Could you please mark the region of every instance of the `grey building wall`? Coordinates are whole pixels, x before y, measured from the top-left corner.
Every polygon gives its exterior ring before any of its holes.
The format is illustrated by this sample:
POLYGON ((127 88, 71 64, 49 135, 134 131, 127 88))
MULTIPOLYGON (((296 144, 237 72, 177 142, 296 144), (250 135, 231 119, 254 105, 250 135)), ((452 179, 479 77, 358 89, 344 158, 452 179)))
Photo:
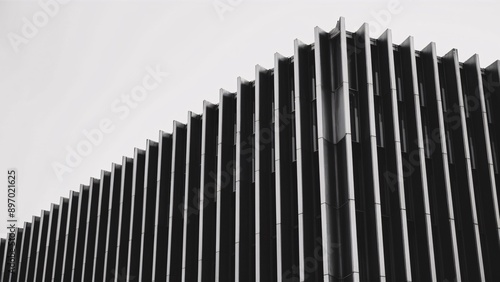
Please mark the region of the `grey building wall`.
POLYGON ((412 36, 399 45, 393 43, 390 29, 376 39, 369 37, 366 23, 357 32, 347 32, 343 17, 330 33, 316 27, 314 44, 306 44, 296 40, 292 58, 276 54, 274 69, 256 66, 254 82, 238 78, 236 93, 221 90, 219 104, 204 102, 202 114, 188 113, 187 125, 175 121, 172 134, 161 132, 158 141, 147 141, 145 150, 135 149, 134 158, 124 157, 121 164, 113 164, 110 172, 102 171, 100 179, 94 179, 43 213, 16 231, 16 273, 8 273, 9 240, 0 240, 1 281, 191 281, 202 282, 259 281, 500 281, 500 231, 498 154, 500 150, 500 115, 494 110, 500 107, 500 61, 481 69, 477 54, 462 64, 455 49, 440 58, 433 42, 421 51, 415 50, 412 36))

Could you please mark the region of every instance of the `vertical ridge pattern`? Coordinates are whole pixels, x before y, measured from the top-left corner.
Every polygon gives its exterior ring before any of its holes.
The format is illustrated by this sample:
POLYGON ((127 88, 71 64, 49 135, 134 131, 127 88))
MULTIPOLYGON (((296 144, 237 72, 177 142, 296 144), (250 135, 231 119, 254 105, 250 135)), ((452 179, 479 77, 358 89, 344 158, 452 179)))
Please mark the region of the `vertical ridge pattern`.
POLYGON ((375 39, 369 37, 369 26, 365 23, 355 32, 346 31, 344 18, 330 32, 315 27, 313 43, 307 44, 295 39, 293 56, 286 57, 276 53, 272 70, 256 65, 254 82, 238 78, 236 93, 220 90, 218 105, 204 101, 202 115, 189 112, 186 124, 174 121, 172 134, 160 131, 158 141, 147 140, 145 149, 135 148, 133 158, 123 157, 121 164, 112 164, 111 171, 101 170, 100 179, 90 178, 90 185, 81 185, 79 192, 71 191, 69 196, 17 229, 14 241, 0 240, 1 281, 56 281, 283 282, 355 282, 500 281, 500 202, 499 193, 500 115, 494 111, 500 106, 500 60, 482 70, 477 54, 461 64, 456 49, 439 58, 434 42, 417 52, 412 36, 400 44, 393 44, 390 29, 375 39), (15 242, 15 272, 10 274, 11 246, 15 242))

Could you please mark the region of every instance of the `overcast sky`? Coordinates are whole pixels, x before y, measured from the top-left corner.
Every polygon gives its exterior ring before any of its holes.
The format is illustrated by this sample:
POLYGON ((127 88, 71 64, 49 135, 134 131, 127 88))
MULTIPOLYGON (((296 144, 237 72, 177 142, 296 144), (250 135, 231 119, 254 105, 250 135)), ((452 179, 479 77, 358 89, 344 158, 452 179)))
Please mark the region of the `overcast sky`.
MULTIPOLYGON (((220 87, 235 92, 237 76, 254 81, 255 64, 272 69, 274 53, 278 52, 285 56, 293 56, 293 41, 296 37, 306 43, 313 43, 315 25, 329 31, 334 28, 339 17, 345 17, 348 31, 355 31, 365 22, 371 23, 371 37, 378 37, 387 27, 392 30, 394 44, 400 44, 410 35, 414 36, 417 51, 433 41, 437 43, 438 55, 443 55, 453 48, 458 48, 461 62, 478 52, 483 68, 500 58, 499 4, 491 1, 280 1, 225 0, 175 1, 71 1, 66 3, 43 1, 0 1, 0 151, 0 172, 3 176, 0 186, 0 221, 7 222, 7 170, 14 167, 18 172, 18 219, 31 222, 31 215, 39 215, 42 209, 49 210, 51 203, 59 203, 61 196, 68 196, 70 190, 79 190, 80 184, 88 184, 90 177, 100 178, 101 169, 110 170, 112 162, 121 163, 122 156, 133 156, 134 147, 145 148, 146 139, 158 140, 159 130, 171 132, 173 119, 186 123, 188 110, 201 114, 203 99, 217 104, 220 87)), ((0 235, 5 236, 5 230, 2 226, 0 235)))

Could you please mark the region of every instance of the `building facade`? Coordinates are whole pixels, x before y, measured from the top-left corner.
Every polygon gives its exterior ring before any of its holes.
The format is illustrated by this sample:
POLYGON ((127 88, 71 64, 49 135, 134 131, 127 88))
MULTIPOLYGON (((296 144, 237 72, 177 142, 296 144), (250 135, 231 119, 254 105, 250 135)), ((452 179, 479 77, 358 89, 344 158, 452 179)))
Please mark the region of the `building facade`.
POLYGON ((175 121, 172 133, 160 132, 159 141, 148 140, 145 149, 136 149, 133 158, 124 157, 122 162, 70 195, 17 230, 15 238, 15 274, 8 271, 9 240, 1 240, 2 281, 189 281, 202 282, 267 281, 500 281, 500 232, 498 155, 500 151, 500 106, 500 60, 482 69, 477 55, 461 63, 455 49, 440 58, 433 42, 421 51, 415 50, 412 36, 399 45, 394 44, 389 30, 376 39, 370 38, 366 23, 357 32, 347 32, 343 17, 329 33, 316 27, 314 44, 305 44, 297 40, 292 58, 275 54, 274 69, 255 68, 255 82, 238 78, 236 94, 221 89, 219 104, 204 103, 203 114, 189 113, 186 125, 175 121))

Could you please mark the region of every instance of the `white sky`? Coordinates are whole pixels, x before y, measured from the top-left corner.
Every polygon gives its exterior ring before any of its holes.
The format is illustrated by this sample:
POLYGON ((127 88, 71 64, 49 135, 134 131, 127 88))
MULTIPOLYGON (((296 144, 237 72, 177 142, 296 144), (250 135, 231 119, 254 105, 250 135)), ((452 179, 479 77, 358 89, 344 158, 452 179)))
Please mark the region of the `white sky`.
POLYGON ((377 37, 387 28, 392 29, 394 43, 400 44, 410 35, 414 36, 417 50, 422 49, 431 41, 437 42, 438 55, 443 55, 453 48, 458 48, 461 62, 478 52, 483 68, 499 59, 500 37, 498 15, 500 4, 492 1, 405 1, 395 2, 390 18, 376 15, 387 15, 391 1, 305 1, 200 0, 196 1, 73 1, 64 5, 57 4, 58 9, 36 32, 26 33, 25 17, 32 24, 34 14, 42 25, 45 11, 37 1, 0 1, 0 176, 0 235, 4 236, 7 214, 7 168, 18 169, 18 219, 31 221, 31 215, 39 215, 42 209, 49 210, 51 203, 59 203, 60 196, 68 196, 70 190, 79 190, 79 184, 88 184, 90 176, 99 178, 101 169, 110 170, 112 162, 121 163, 121 156, 133 156, 134 147, 145 148, 146 139, 158 140, 159 129, 171 133, 173 119, 186 123, 187 111, 201 113, 203 99, 217 104, 220 87, 235 92, 237 76, 253 81, 256 63, 272 69, 275 51, 287 56, 293 55, 293 39, 298 38, 307 43, 313 42, 315 25, 331 31, 340 16, 346 17, 347 30, 355 32, 363 22, 374 23, 372 36, 377 37), (72 172, 64 174, 61 182, 52 168, 54 162, 66 165, 67 147, 75 148, 87 138, 82 132, 97 129, 102 119, 109 119, 115 128, 112 132, 103 134, 103 138, 72 172), (128 95, 134 87, 142 85, 149 66, 168 73, 126 117, 112 108, 116 100, 124 93, 128 95), (214 5, 229 5, 232 9, 218 13, 214 5), (17 34, 17 51, 9 38, 13 38, 17 34))

